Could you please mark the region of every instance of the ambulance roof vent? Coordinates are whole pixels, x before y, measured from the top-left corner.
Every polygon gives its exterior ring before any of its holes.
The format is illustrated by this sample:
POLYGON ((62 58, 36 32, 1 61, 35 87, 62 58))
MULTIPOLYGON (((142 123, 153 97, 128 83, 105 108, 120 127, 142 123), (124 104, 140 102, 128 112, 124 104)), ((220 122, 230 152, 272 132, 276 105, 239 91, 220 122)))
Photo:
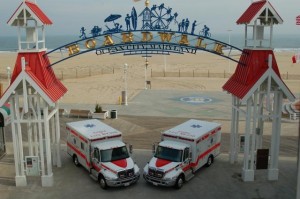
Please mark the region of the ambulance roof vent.
POLYGON ((202 126, 198 124, 196 124, 198 125, 194 124, 190 126, 193 128, 201 128, 202 126))
POLYGON ((86 128, 92 128, 96 125, 92 124, 88 124, 84 125, 86 128))

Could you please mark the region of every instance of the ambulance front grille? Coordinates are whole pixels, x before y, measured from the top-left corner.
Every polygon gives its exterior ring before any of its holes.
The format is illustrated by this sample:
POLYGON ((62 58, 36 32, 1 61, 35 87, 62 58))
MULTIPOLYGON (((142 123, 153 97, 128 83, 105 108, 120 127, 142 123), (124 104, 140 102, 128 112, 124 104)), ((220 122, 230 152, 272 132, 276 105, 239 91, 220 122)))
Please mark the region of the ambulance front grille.
POLYGON ((148 171, 149 176, 159 178, 163 178, 164 174, 164 172, 162 171, 151 168, 149 168, 149 173, 148 171))
POLYGON ((134 169, 133 168, 131 169, 125 170, 118 172, 119 179, 120 178, 129 178, 134 176, 134 169))

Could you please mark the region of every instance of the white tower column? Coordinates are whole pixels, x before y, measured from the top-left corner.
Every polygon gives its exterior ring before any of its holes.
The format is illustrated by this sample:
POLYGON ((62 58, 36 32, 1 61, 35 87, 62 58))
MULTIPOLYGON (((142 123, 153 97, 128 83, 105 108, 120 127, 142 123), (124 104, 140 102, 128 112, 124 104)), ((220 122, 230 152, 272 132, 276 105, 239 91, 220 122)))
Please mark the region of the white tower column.
POLYGON ((279 149, 280 145, 280 141, 281 123, 281 112, 283 93, 277 90, 274 94, 274 109, 272 115, 272 132, 271 143, 270 162, 268 172, 268 179, 271 180, 278 180, 279 171, 278 166, 279 149))
POLYGON ((243 181, 254 181, 254 170, 252 166, 250 165, 252 164, 250 150, 250 140, 251 122, 251 110, 252 100, 250 97, 247 101, 246 117, 245 134, 245 138, 244 157, 244 162, 242 172, 242 177, 243 181))
POLYGON ((26 186, 27 182, 24 170, 23 150, 22 140, 22 136, 20 137, 21 126, 20 125, 18 119, 20 119, 19 116, 19 99, 18 95, 15 95, 10 98, 10 104, 12 104, 16 106, 11 106, 11 119, 12 135, 13 139, 14 155, 15 167, 16 177, 15 175, 16 186, 26 186))
POLYGON ((59 105, 60 104, 56 103, 56 107, 57 111, 54 117, 55 117, 55 130, 56 134, 55 138, 56 137, 54 149, 54 153, 56 153, 56 158, 57 158, 56 162, 57 162, 56 166, 59 167, 63 166, 62 165, 61 159, 61 155, 60 150, 61 152, 60 136, 60 129, 59 112, 59 105))
POLYGON ((232 165, 238 161, 238 156, 239 150, 238 146, 239 142, 238 132, 239 120, 239 100, 236 96, 232 96, 232 116, 231 125, 230 144, 230 155, 229 160, 232 165))

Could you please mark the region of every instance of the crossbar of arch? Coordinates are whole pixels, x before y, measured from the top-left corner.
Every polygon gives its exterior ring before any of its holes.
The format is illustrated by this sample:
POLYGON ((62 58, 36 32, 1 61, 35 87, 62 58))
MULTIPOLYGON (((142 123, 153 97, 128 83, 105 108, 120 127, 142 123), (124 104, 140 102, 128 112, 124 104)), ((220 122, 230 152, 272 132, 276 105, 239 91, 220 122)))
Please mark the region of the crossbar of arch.
POLYGON ((243 51, 242 49, 221 41, 208 37, 174 31, 154 31, 137 30, 133 31, 124 31, 116 33, 102 34, 95 37, 88 37, 65 44, 46 53, 47 56, 51 56, 54 52, 60 52, 61 58, 52 63, 50 66, 52 66, 66 60, 95 50, 96 55, 110 54, 111 55, 117 54, 132 55, 137 55, 145 57, 148 57, 152 55, 159 55, 182 54, 188 53, 191 54, 196 54, 200 51, 205 51, 230 60, 239 63, 239 58, 243 51))

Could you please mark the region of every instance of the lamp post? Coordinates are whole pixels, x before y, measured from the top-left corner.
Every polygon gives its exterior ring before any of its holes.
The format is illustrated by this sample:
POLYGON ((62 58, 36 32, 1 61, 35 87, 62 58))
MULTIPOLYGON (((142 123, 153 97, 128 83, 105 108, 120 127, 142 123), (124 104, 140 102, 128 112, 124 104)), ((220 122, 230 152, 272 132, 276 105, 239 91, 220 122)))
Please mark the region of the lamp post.
MULTIPOLYGON (((229 29, 227 30, 228 32, 228 44, 231 45, 231 31, 233 30, 229 29)), ((231 64, 229 58, 228 61, 228 73, 232 72, 231 71, 231 70, 230 67, 231 69, 231 64)))
POLYGON ((8 65, 7 70, 8 83, 10 86, 11 78, 11 69, 8 65))
POLYGON ((122 104, 127 105, 128 105, 127 98, 127 73, 128 65, 126 62, 124 65, 124 78, 123 76, 124 80, 124 91, 122 93, 122 104))
POLYGON ((147 61, 147 57, 145 57, 145 83, 144 81, 145 87, 145 91, 147 88, 147 68, 149 64, 148 59, 147 61))

